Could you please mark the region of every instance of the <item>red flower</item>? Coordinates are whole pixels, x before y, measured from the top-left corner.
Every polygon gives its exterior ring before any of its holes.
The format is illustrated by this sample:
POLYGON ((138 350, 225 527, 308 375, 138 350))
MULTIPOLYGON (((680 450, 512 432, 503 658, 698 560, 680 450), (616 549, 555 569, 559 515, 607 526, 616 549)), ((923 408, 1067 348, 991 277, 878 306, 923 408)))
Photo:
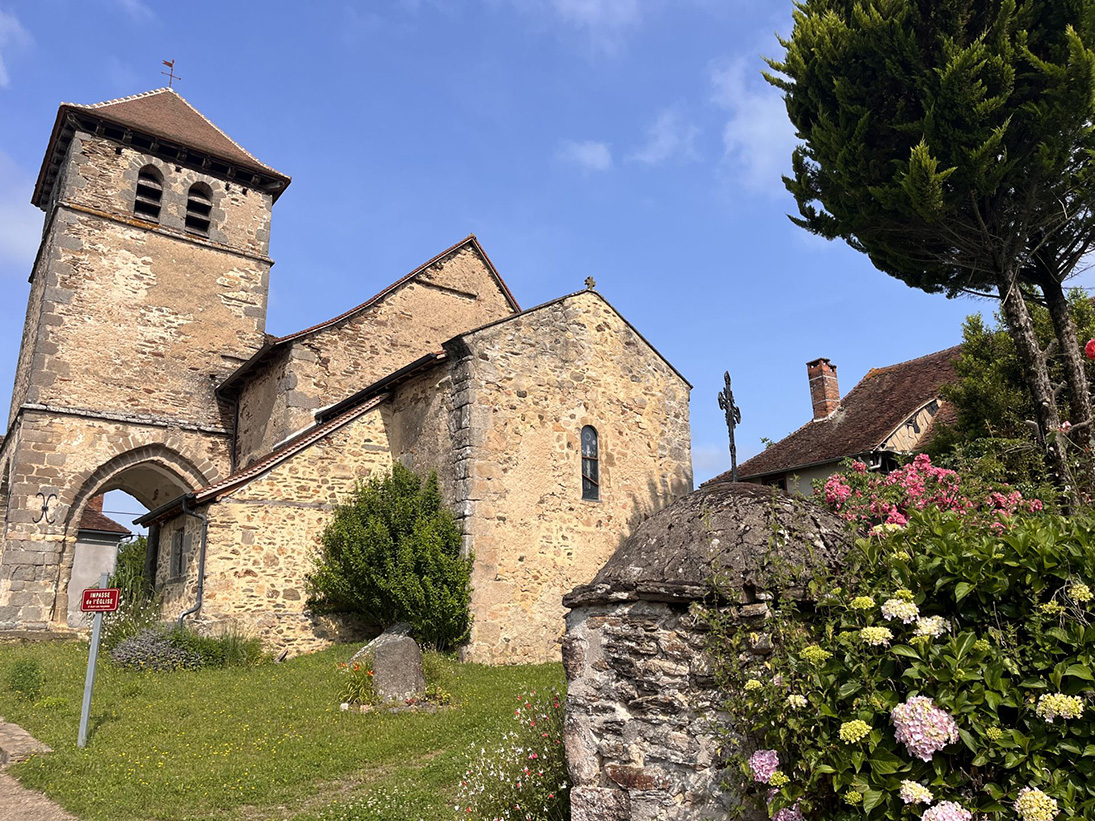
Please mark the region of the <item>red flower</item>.
POLYGON ((1090 359, 1095 360, 1095 339, 1091 339, 1093 340, 1089 340, 1084 349, 1085 355, 1090 359))

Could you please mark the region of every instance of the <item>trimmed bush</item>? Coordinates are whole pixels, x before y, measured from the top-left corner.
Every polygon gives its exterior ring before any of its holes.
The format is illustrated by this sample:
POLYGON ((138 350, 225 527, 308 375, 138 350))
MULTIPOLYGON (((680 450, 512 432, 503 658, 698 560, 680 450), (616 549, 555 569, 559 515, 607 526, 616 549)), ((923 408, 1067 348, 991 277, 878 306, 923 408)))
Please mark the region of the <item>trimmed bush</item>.
POLYGON ((471 557, 462 555, 462 536, 452 514, 442 504, 435 472, 423 479, 397 461, 389 475, 359 484, 351 500, 338 508, 322 536, 322 550, 309 577, 309 605, 317 611, 351 613, 382 629, 403 620, 413 625, 415 638, 422 644, 445 650, 467 639, 471 621, 469 612, 471 557))

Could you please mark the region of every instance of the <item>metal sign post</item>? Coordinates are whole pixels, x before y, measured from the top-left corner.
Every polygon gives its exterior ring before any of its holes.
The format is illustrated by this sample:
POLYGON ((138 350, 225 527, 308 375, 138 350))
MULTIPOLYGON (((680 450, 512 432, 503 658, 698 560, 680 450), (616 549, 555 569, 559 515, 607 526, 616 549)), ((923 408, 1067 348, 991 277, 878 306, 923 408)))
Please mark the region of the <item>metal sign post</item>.
POLYGON ((86 746, 90 708, 96 672, 97 659, 101 640, 102 623, 105 612, 115 612, 118 608, 120 591, 116 588, 106 588, 110 574, 103 572, 100 579, 100 587, 83 590, 81 611, 95 613, 93 627, 78 736, 78 747, 82 748, 86 746))

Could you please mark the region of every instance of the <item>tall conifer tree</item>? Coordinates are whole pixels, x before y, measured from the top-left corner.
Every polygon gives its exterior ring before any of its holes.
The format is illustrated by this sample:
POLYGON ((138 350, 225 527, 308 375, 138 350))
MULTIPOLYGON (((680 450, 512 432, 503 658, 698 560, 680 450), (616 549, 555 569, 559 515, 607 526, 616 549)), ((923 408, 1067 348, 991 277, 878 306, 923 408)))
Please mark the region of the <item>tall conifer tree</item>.
MULTIPOLYGON (((767 79, 784 91, 788 113, 802 142, 793 155, 793 175, 784 179, 800 208, 796 223, 822 237, 841 238, 868 255, 878 269, 927 292, 996 294, 1027 378, 1050 466, 1062 486, 1068 482, 1068 466, 1058 430, 1061 424, 1043 350, 1038 346, 1024 296, 1037 284, 1057 319, 1061 353, 1079 364, 1079 347, 1063 301, 1060 284, 1083 254, 1095 247, 1092 172, 1095 143, 1095 0, 804 0, 796 5, 793 33, 767 79)), ((1068 368, 1074 422, 1092 436, 1090 399, 1082 367, 1068 368)))

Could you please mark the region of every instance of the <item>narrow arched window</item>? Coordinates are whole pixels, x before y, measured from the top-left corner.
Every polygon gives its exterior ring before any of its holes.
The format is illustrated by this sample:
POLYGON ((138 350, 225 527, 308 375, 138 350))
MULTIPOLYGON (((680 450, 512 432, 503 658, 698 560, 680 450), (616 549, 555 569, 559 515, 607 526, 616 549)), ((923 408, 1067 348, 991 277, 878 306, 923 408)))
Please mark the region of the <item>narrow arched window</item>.
POLYGON ((186 232, 208 238, 211 222, 212 200, 212 190, 205 183, 196 183, 190 187, 187 197, 187 206, 185 222, 186 232))
POLYGON ((160 217, 163 187, 162 174, 153 166, 149 165, 144 167, 139 171, 133 210, 135 215, 139 218, 158 223, 160 217))
POLYGON ((598 434, 595 428, 591 426, 583 426, 581 433, 582 479, 582 500, 600 500, 599 450, 598 434))

